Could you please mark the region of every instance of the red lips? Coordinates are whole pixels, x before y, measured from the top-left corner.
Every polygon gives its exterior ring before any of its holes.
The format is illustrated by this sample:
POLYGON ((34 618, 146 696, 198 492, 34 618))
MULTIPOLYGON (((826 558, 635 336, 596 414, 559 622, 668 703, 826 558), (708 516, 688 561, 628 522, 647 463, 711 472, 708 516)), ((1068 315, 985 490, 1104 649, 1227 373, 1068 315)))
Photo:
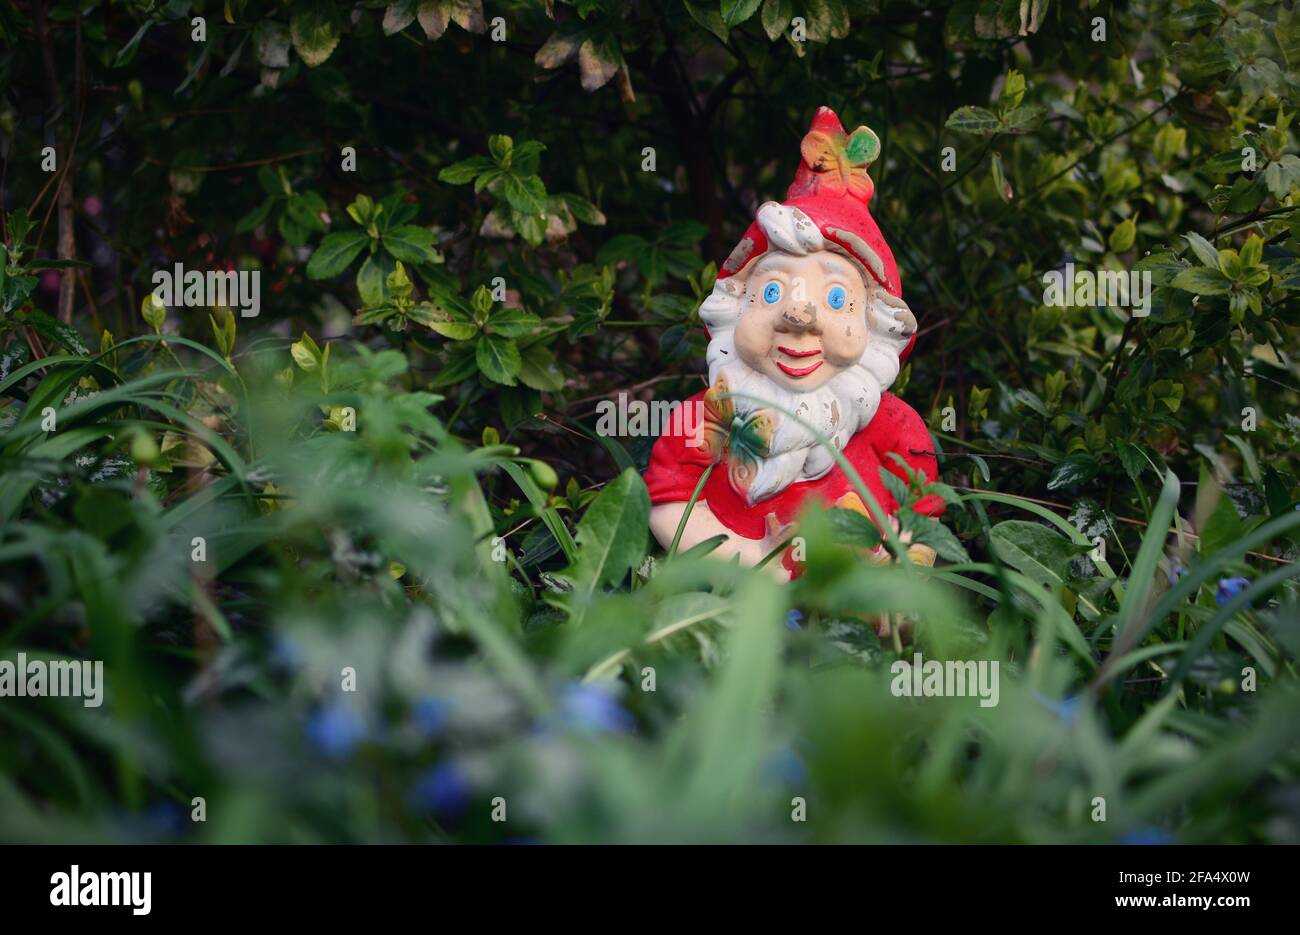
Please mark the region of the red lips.
MULTIPOLYGON (((798 378, 806 376, 814 372, 823 364, 825 360, 819 360, 806 367, 793 367, 783 362, 778 360, 777 365, 787 376, 798 378)), ((778 345, 777 350, 786 356, 797 359, 818 356, 823 352, 819 349, 800 351, 778 345)))

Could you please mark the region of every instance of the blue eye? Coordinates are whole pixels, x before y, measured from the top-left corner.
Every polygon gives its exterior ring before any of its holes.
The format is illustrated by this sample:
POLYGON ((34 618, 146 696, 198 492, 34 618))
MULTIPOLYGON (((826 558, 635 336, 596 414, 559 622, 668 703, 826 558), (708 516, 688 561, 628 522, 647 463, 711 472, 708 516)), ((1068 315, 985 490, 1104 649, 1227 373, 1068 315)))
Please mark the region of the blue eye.
POLYGON ((769 304, 773 304, 780 300, 782 293, 781 285, 775 281, 771 281, 764 286, 762 294, 765 303, 769 304))
POLYGON ((833 309, 839 309, 844 306, 846 299, 846 292, 844 288, 840 286, 834 286, 827 292, 827 304, 833 309))

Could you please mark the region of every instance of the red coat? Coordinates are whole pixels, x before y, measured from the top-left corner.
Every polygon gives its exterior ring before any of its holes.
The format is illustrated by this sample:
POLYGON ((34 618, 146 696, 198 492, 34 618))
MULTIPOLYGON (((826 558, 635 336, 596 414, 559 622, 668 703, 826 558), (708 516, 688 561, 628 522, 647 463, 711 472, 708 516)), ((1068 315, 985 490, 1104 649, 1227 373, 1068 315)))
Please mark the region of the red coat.
MULTIPOLYGON (((918 413, 893 394, 886 392, 872 421, 849 441, 843 452, 884 510, 892 515, 899 506, 879 478, 880 466, 906 479, 888 452, 898 452, 914 470, 920 470, 929 482, 937 479, 937 463, 928 429, 918 413)), ((714 470, 700 496, 724 527, 743 537, 761 541, 766 531, 766 517, 774 511, 781 524, 793 522, 809 496, 831 505, 854 489, 841 467, 836 464, 828 474, 817 480, 792 483, 779 493, 750 507, 731 485, 725 470, 714 470)), ((665 433, 655 444, 645 478, 652 504, 688 501, 710 458, 704 447, 688 447, 684 433, 665 433)), ((917 511, 926 515, 939 515, 944 505, 941 498, 930 494, 916 504, 917 511)), ((703 391, 686 402, 688 408, 702 403, 703 391)))

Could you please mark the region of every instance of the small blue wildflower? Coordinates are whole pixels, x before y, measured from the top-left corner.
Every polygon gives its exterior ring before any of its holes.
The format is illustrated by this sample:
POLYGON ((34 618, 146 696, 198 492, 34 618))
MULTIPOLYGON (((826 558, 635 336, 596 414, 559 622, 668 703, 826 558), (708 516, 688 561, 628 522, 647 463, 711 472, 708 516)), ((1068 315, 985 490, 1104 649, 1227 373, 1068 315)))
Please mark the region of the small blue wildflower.
POLYGON ((763 763, 761 774, 762 781, 771 785, 798 788, 807 785, 808 775, 804 762, 797 752, 789 746, 782 746, 770 754, 763 763))
POLYGON ((1124 845, 1166 845, 1173 844, 1175 839, 1171 833, 1162 828, 1151 826, 1144 826, 1128 831, 1118 839, 1118 843, 1124 845))
POLYGON ((593 733, 631 731, 635 724, 633 716, 619 704, 618 700, 608 689, 592 684, 575 683, 566 687, 561 698, 560 713, 563 724, 581 731, 593 733))
POLYGON ((1081 709, 1081 695, 1075 695, 1059 700, 1055 700, 1035 691, 1034 695, 1043 705, 1051 711, 1067 726, 1073 726, 1077 720, 1081 709))
POLYGON ((1219 581, 1216 593, 1216 602, 1221 606, 1229 602, 1250 585, 1250 579, 1240 576, 1236 576, 1222 579, 1219 581))
POLYGON ((348 706, 340 703, 332 703, 316 710, 309 716, 306 727, 307 738, 319 753, 331 758, 340 759, 349 756, 367 735, 366 725, 359 715, 348 706))
POLYGON ((423 696, 416 701, 412 708, 412 717, 419 732, 426 738, 431 738, 440 733, 447 721, 451 703, 446 699, 433 696, 423 696))
POLYGON ((796 633, 802 629, 801 625, 804 618, 803 613, 797 609, 791 609, 788 613, 785 621, 787 628, 796 633))
POLYGON ((1180 578, 1188 572, 1183 566, 1175 564, 1171 566, 1168 572, 1168 582, 1171 587, 1175 586, 1180 578))
POLYGON ((180 837, 189 825, 187 813, 177 802, 165 799, 153 802, 140 811, 130 811, 115 808, 110 811, 110 818, 122 836, 132 841, 143 843, 160 842, 180 837))
POLYGON ((411 800, 415 806, 445 820, 456 819, 467 807, 472 791, 469 779, 464 770, 454 763, 448 761, 431 768, 418 777, 411 790, 411 800))
POLYGON ((292 670, 297 669, 301 661, 301 651, 296 641, 289 637, 282 634, 277 634, 272 637, 270 649, 270 662, 279 669, 292 670))

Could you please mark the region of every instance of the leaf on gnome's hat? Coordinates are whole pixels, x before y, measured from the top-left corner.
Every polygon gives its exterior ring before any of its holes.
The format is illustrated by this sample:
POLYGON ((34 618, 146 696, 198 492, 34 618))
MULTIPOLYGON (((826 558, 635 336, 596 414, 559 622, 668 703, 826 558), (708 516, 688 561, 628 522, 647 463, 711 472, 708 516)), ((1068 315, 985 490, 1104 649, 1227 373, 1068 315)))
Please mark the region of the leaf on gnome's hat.
POLYGON ((880 141, 874 132, 865 126, 858 126, 849 137, 847 145, 847 155, 851 164, 855 166, 866 166, 874 162, 880 152, 880 141))

